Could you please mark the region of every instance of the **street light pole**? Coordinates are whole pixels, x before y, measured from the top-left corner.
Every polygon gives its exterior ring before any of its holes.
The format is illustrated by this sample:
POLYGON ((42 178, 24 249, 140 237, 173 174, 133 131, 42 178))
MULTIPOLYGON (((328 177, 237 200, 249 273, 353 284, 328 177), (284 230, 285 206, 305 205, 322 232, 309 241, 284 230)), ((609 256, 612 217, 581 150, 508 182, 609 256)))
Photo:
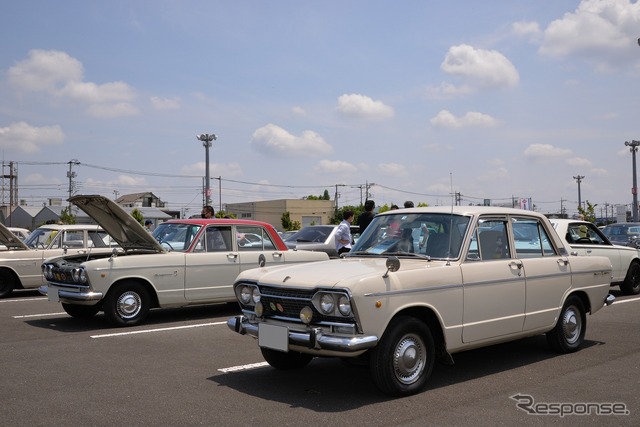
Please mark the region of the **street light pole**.
POLYGON ((209 164, 209 149, 212 145, 212 141, 217 139, 217 136, 214 134, 201 134, 196 136, 198 140, 202 141, 202 143, 205 148, 205 205, 210 207, 211 203, 210 177, 209 164))
POLYGON ((578 186, 578 207, 582 207, 581 194, 581 183, 585 176, 576 175, 578 176, 573 176, 574 179, 576 179, 578 186))
POLYGON ((631 142, 627 141, 625 142, 625 146, 629 146, 632 154, 632 161, 633 185, 632 189, 633 201, 632 210, 633 222, 638 222, 638 209, 637 186, 636 161, 636 153, 640 144, 640 141, 632 140, 631 142))

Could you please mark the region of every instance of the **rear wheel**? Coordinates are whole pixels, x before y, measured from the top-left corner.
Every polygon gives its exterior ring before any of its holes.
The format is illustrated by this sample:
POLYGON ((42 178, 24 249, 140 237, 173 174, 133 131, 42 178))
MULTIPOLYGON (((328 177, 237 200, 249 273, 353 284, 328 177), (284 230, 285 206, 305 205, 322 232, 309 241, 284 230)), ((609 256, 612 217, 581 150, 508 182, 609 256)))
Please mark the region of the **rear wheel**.
POLYGON ((640 263, 636 262, 632 262, 630 266, 624 281, 620 286, 622 293, 626 295, 635 295, 640 294, 640 263))
POLYGON ((569 353, 577 351, 583 342, 586 330, 586 315, 584 305, 581 299, 575 296, 570 296, 565 303, 559 317, 554 329, 546 333, 547 340, 551 348, 560 353, 569 353))
POLYGON ((428 326, 416 318, 404 316, 400 316, 392 320, 388 326, 379 344, 372 350, 370 358, 370 368, 374 381, 380 390, 389 395, 396 396, 405 396, 417 393, 424 388, 433 370, 435 359, 435 346, 432 334, 428 326))
POLYGON ((15 279, 13 275, 12 275, 10 271, 2 270, 0 273, 0 298, 3 298, 11 294, 15 286, 15 279))
POLYGON ((290 352, 283 352, 261 347, 261 351, 264 358, 268 364, 277 369, 284 370, 288 370, 301 368, 307 365, 312 360, 313 356, 303 353, 288 351, 290 352))
POLYGON ((86 319, 90 318, 96 315, 100 309, 99 305, 87 306, 62 303, 62 306, 66 313, 75 318, 86 319))
POLYGON ((133 282, 124 282, 115 286, 108 293, 104 300, 103 308, 106 319, 111 323, 117 326, 132 326, 138 324, 147 316, 151 303, 151 299, 148 291, 143 285, 133 282))

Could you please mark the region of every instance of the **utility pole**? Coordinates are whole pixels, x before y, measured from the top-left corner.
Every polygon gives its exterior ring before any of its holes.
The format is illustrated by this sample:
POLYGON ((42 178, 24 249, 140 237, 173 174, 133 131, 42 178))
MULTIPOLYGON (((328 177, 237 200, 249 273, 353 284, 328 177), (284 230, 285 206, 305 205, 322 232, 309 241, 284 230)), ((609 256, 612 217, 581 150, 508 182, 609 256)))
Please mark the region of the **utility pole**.
POLYGON ((578 176, 573 176, 573 178, 577 181, 578 189, 578 207, 580 208, 582 207, 581 196, 581 183, 585 176, 576 175, 578 176))
MULTIPOLYGON (((69 171, 67 172, 67 176, 69 180, 69 187, 68 191, 69 195, 69 199, 70 199, 75 191, 75 183, 74 179, 75 179, 77 175, 76 174, 72 169, 73 165, 78 165, 81 163, 77 160, 73 158, 72 160, 68 162, 69 166, 69 171)), ((69 201, 69 208, 71 207, 71 203, 69 201)))
MULTIPOLYGON (((633 201, 632 210, 633 222, 638 222, 638 209, 637 186, 636 161, 636 153, 640 144, 640 141, 632 140, 631 142, 627 141, 625 142, 625 146, 629 146, 632 154, 632 181, 632 189, 633 201)), ((639 43, 640 45, 640 38, 639 43)))
POLYGON ((209 150, 212 145, 212 140, 217 140, 217 136, 214 134, 201 134, 196 136, 197 139, 200 140, 205 148, 205 196, 205 200, 204 205, 208 206, 211 205, 210 175, 209 166, 209 150))

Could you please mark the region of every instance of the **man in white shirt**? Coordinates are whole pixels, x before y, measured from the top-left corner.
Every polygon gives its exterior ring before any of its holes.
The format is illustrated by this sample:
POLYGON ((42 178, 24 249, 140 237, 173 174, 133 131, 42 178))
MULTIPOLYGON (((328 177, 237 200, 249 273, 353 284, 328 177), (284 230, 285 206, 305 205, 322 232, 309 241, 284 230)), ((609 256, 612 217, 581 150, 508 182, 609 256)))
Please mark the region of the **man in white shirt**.
POLYGON ((350 228, 352 222, 354 218, 354 212, 350 210, 344 210, 343 213, 343 221, 338 225, 338 229, 336 233, 336 248, 339 256, 343 253, 350 251, 351 247, 352 239, 350 228))

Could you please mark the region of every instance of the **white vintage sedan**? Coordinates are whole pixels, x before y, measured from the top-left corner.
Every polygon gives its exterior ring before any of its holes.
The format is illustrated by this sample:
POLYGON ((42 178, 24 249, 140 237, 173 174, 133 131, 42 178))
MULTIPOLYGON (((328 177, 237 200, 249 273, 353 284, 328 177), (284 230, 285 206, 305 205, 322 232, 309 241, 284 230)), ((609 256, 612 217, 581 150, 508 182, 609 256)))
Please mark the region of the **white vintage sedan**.
POLYGON ((278 369, 302 368, 315 357, 336 357, 367 362, 376 385, 385 393, 398 396, 416 393, 426 386, 436 359, 451 363, 454 353, 545 333, 551 348, 563 353, 577 351, 584 341, 588 313, 593 314, 616 299, 610 295, 611 263, 608 258, 596 256, 585 257, 571 256, 545 216, 531 211, 485 207, 455 207, 395 209, 377 215, 347 256, 341 259, 301 266, 276 266, 245 271, 238 276, 235 292, 243 313, 227 321, 230 330, 256 338, 263 356, 270 365, 278 369), (530 236, 525 242, 519 238, 524 232, 530 236))
POLYGON ((48 297, 49 301, 59 302, 69 315, 80 318, 90 317, 102 310, 107 320, 117 326, 129 326, 141 323, 151 308, 176 307, 200 304, 236 301, 232 286, 241 271, 261 265, 277 265, 328 260, 327 253, 288 250, 272 226, 264 222, 228 219, 211 220, 203 219, 171 220, 158 225, 152 234, 114 202, 104 196, 72 196, 71 201, 102 226, 120 245, 124 251, 101 255, 65 256, 48 259, 42 265, 42 273, 48 283, 40 287, 40 292, 48 297), (260 244, 245 245, 244 235, 260 236, 260 244))
POLYGON ((612 286, 619 286, 624 295, 635 295, 640 294, 640 250, 634 247, 617 245, 610 242, 600 229, 590 222, 572 219, 550 219, 558 234, 564 241, 571 255, 602 256, 609 258, 612 264, 612 286))
POLYGON ((96 225, 70 225, 54 224, 44 225, 34 230, 24 242, 20 239, 6 227, 0 223, 0 253, 0 298, 8 296, 15 289, 36 289, 44 283, 42 276, 41 266, 44 260, 50 257, 68 254, 107 253, 111 253, 113 248, 117 247, 116 243, 111 241, 107 233, 96 225))

